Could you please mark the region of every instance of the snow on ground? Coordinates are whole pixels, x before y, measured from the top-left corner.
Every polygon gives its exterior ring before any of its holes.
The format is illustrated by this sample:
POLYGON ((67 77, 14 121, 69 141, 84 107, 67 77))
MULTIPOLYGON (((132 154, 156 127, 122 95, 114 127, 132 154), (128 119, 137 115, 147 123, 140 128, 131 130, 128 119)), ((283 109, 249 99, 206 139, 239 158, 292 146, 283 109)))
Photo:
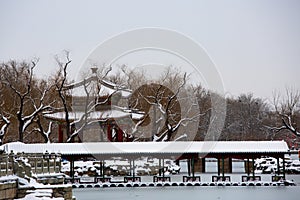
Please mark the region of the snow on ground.
MULTIPOLYGON (((155 158, 147 157, 142 157, 135 160, 134 163, 135 174, 140 176, 147 175, 157 175, 159 166, 159 159, 155 158)), ((115 157, 105 161, 105 170, 110 170, 110 173, 106 174, 112 176, 127 175, 132 171, 132 167, 130 170, 130 163, 133 164, 129 159, 125 159, 121 157, 115 157)), ((89 176, 100 175, 100 161, 75 161, 75 176, 79 177, 82 176, 89 176)), ((277 159, 270 157, 263 157, 255 160, 255 166, 256 168, 255 173, 260 174, 264 174, 277 173, 277 159)), ((164 165, 166 168, 166 174, 175 174, 179 172, 186 172, 185 168, 186 163, 181 161, 180 166, 176 165, 174 161, 169 159, 164 159, 164 165)), ((286 157, 285 160, 285 169, 288 174, 300 174, 300 161, 294 158, 286 157)), ((62 172, 67 174, 70 170, 70 166, 68 161, 64 161, 62 165, 62 172)), ((279 161, 280 163, 279 171, 283 171, 283 161, 280 157, 279 161)), ((238 172, 244 172, 245 169, 243 161, 241 159, 241 171, 238 172)), ((163 165, 161 162, 161 167, 163 165)), ((209 161, 209 159, 206 160, 209 161)))
POLYGON ((28 194, 23 198, 19 198, 22 200, 33 200, 37 199, 48 200, 48 199, 63 200, 63 198, 52 198, 52 191, 53 193, 52 189, 39 189, 35 190, 30 190, 26 191, 30 194, 28 194))
MULTIPOLYGON (((1 176, 0 178, 0 182, 4 183, 7 182, 13 182, 17 180, 18 180, 19 184, 23 186, 31 186, 29 181, 27 179, 19 177, 15 175, 10 175, 6 176, 1 176)), ((29 179, 33 181, 32 183, 37 182, 33 179, 29 179)))
MULTIPOLYGON (((256 168, 255 173, 267 173, 265 174, 272 173, 277 173, 278 169, 277 163, 277 159, 272 157, 263 157, 255 160, 255 166, 256 168)), ((285 160, 285 170, 287 173, 294 174, 300 174, 300 161, 298 160, 293 159, 289 157, 286 157, 285 160)), ((282 171, 283 171, 283 159, 279 158, 279 170, 282 171)))
MULTIPOLYGON (((134 161, 134 170, 137 175, 144 175, 157 174, 159 165, 159 159, 155 158, 146 157, 142 157, 134 161)), ((105 160, 105 166, 106 170, 110 170, 113 175, 124 175, 129 174, 132 169, 130 167, 130 161, 133 165, 133 162, 128 159, 124 159, 120 157, 115 157, 109 160, 105 160)), ((90 173, 96 173, 100 176, 100 161, 75 161, 74 165, 75 172, 75 176, 85 176, 90 173)), ((180 167, 176 165, 174 161, 169 159, 164 159, 164 165, 169 171, 165 173, 179 173, 180 167)), ((70 171, 70 164, 67 160, 62 163, 62 167, 61 171, 67 173, 70 171)), ((161 168, 163 164, 161 161, 161 168)))
MULTIPOLYGON (((28 188, 35 187, 33 188, 38 188, 40 189, 32 190, 28 190, 27 192, 28 194, 23 198, 18 198, 18 200, 51 200, 63 200, 63 198, 52 198, 52 196, 53 190, 50 188, 56 188, 60 186, 56 185, 46 185, 39 183, 37 183, 35 179, 31 178, 28 178, 28 180, 24 178, 19 177, 15 175, 9 175, 7 176, 1 176, 0 178, 0 182, 13 182, 17 180, 18 180, 20 189, 21 188, 28 188)), ((65 185, 61 185, 60 187, 65 187, 65 185)))

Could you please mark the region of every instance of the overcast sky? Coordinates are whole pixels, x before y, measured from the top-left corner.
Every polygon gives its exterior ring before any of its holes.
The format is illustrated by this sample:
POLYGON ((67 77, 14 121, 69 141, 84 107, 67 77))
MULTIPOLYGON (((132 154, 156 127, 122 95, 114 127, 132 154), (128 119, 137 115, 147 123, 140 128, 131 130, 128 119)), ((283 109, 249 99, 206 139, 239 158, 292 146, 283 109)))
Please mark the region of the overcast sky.
POLYGON ((37 74, 42 77, 51 74, 57 67, 53 58, 55 54, 59 54, 65 49, 71 51, 72 65, 71 74, 75 75, 76 71, 95 47, 105 40, 116 34, 132 29, 144 27, 154 27, 165 28, 177 31, 192 38, 203 47, 216 65, 222 77, 226 91, 235 96, 239 94, 252 92, 256 96, 267 98, 271 96, 273 89, 283 90, 287 85, 300 89, 300 83, 299 79, 300 73, 300 0, 291 0, 209 1, 162 1, 158 0, 144 1, 97 1, 29 0, 25 1, 7 0, 0 0, 0 61, 4 62, 13 59, 30 59, 34 57, 40 58, 37 74))

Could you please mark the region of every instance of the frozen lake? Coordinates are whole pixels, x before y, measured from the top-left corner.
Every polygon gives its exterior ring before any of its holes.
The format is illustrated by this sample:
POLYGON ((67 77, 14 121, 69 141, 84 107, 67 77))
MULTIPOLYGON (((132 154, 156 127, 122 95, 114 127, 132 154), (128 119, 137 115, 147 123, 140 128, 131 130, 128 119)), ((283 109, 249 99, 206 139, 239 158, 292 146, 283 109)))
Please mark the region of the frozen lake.
POLYGON ((255 187, 251 186, 247 187, 236 187, 232 186, 224 187, 217 186, 209 187, 197 187, 199 186, 192 187, 187 187, 159 187, 137 188, 109 188, 87 189, 74 189, 72 194, 76 196, 77 200, 94 200, 98 199, 113 200, 122 200, 126 199, 135 200, 152 200, 156 199, 177 200, 183 200, 187 198, 191 198, 207 200, 232 200, 236 199, 251 200, 299 200, 300 192, 300 186, 291 187, 279 187, 275 186, 265 187, 255 187))
MULTIPOLYGON (((229 186, 190 186, 168 187, 152 187, 108 188, 95 188, 73 189, 73 195, 76 196, 77 200, 94 200, 98 199, 113 200, 122 200, 126 199, 135 200, 147 200, 160 199, 183 200, 187 197, 191 198, 207 200, 232 200, 236 199, 251 200, 299 200, 300 192, 300 175, 288 175, 287 179, 291 180, 293 179, 297 186, 229 186)), ((212 174, 201 174, 201 178, 209 180, 212 174)), ((231 174, 231 176, 234 181, 239 179, 241 175, 239 174, 231 174)), ((262 178, 270 181, 271 175, 263 175, 262 178)), ((181 176, 172 176, 172 180, 179 180, 181 176)), ((147 179, 146 177, 142 177, 142 179, 147 179)))
MULTIPOLYGON (((168 187, 152 187, 108 188, 95 188, 73 189, 73 195, 76 196, 77 200, 94 200, 98 199, 113 200, 150 200, 159 199, 184 200, 186 197, 205 200, 261 200, 300 200, 300 175, 287 175, 287 180, 294 180, 297 186, 241 186, 190 186, 168 187)), ((212 175, 216 175, 217 170, 217 166, 216 162, 206 162, 207 173, 203 174, 195 174, 201 176, 201 181, 210 183, 212 175)), ((233 162, 233 174, 229 174, 233 182, 239 182, 244 172, 244 164, 241 162, 233 162)), ((186 174, 187 169, 184 163, 181 163, 182 173, 179 175, 172 175, 171 177, 172 181, 182 181, 182 176, 186 174)), ((272 175, 258 174, 262 177, 262 181, 270 181, 272 175)), ((141 177, 143 182, 151 182, 152 178, 150 175, 141 177)), ((120 180, 124 179, 120 176, 120 180)), ((118 180, 118 177, 114 178, 118 180)))

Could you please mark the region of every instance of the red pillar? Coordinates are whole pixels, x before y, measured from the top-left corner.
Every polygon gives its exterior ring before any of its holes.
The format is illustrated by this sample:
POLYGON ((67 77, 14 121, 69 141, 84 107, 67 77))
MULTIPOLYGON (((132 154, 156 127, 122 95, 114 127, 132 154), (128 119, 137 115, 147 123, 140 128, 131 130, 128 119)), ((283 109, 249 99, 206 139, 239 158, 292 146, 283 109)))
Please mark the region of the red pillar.
POLYGON ((107 127, 107 135, 108 141, 112 141, 112 136, 110 124, 108 124, 107 127))
POLYGON ((58 143, 63 143, 63 135, 62 124, 59 123, 58 126, 58 143))
POLYGON ((123 133, 122 129, 118 128, 117 139, 118 142, 123 142, 123 133))

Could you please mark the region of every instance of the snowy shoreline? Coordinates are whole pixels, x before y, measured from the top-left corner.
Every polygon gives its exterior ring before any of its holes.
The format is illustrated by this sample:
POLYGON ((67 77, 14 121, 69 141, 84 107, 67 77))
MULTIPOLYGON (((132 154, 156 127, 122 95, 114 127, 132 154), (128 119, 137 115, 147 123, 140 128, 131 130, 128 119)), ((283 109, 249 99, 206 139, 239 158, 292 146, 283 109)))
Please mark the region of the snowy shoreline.
POLYGON ((33 178, 22 178, 15 175, 10 175, 6 176, 0 176, 1 197, 0 199, 5 198, 11 199, 30 200, 40 199, 49 200, 54 200, 75 199, 72 194, 72 185, 68 184, 52 185, 47 184, 47 185, 39 183, 33 178))

